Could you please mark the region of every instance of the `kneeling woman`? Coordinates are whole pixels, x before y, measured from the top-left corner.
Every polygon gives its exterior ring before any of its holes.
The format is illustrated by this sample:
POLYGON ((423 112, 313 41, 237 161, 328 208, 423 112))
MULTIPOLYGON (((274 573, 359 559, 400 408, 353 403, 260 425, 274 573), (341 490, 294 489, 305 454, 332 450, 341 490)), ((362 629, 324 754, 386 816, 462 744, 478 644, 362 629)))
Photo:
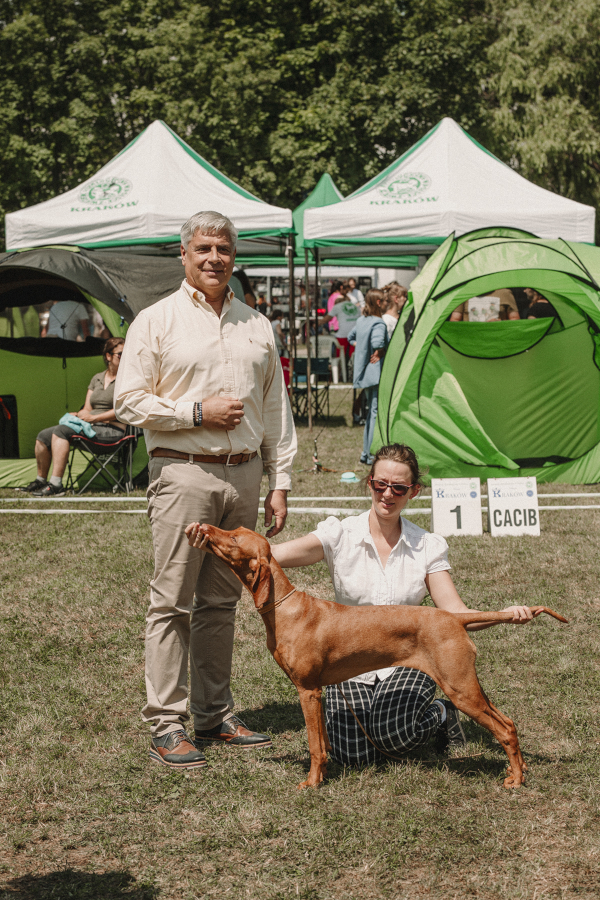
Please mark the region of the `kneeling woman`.
MULTIPOLYGON (((454 613, 469 611, 458 595, 450 576, 445 538, 422 529, 400 515, 409 500, 417 496, 421 488, 419 469, 415 453, 405 445, 394 444, 379 449, 367 480, 372 499, 371 509, 358 517, 349 517, 341 521, 333 516, 320 523, 315 531, 305 537, 272 546, 273 555, 283 568, 306 566, 325 559, 334 585, 336 602, 348 605, 420 605, 428 593, 437 608, 454 613)), ((391 754, 408 751, 434 738, 437 750, 444 750, 449 743, 460 744, 466 742, 457 711, 449 700, 434 700, 436 684, 427 674, 413 668, 395 667, 369 672, 327 689, 326 722, 333 758, 341 764, 365 764, 385 759, 372 744, 391 754), (366 738, 346 704, 342 691, 371 741, 366 738)), ((533 617, 528 607, 508 607, 514 615, 513 622, 518 624, 530 621, 533 617)), ((488 625, 469 626, 469 630, 480 630, 488 625)))

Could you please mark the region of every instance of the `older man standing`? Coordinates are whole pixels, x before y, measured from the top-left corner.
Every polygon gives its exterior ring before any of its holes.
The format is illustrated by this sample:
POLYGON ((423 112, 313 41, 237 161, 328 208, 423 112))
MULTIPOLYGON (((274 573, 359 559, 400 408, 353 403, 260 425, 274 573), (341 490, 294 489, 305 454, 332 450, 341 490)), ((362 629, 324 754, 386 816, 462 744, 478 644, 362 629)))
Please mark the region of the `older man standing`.
POLYGON ((155 563, 146 633, 146 672, 147 702, 142 717, 152 725, 151 758, 176 769, 206 766, 203 747, 217 741, 241 747, 269 747, 269 737, 248 730, 234 714, 230 683, 236 605, 241 595, 241 585, 226 566, 215 557, 190 547, 183 529, 192 521, 202 521, 227 529, 256 526, 263 466, 268 474, 270 491, 265 501, 265 521, 271 537, 284 528, 291 468, 296 449, 294 426, 270 322, 235 298, 228 285, 234 266, 237 232, 229 219, 215 212, 198 212, 181 229, 181 253, 186 276, 179 291, 140 313, 129 330, 115 390, 115 409, 120 420, 143 428, 150 457, 149 516, 152 528, 155 563), (195 742, 186 735, 188 654, 191 673, 190 706, 195 728, 195 742))

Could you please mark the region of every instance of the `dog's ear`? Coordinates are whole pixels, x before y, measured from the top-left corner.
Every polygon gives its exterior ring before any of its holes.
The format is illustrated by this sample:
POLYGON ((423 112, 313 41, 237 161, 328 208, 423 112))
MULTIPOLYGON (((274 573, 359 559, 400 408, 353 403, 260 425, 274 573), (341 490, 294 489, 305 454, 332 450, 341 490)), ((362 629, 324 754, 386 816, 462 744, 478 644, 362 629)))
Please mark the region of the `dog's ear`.
POLYGON ((250 567, 251 571, 256 572, 251 588, 256 607, 259 608, 269 601, 273 580, 271 570, 267 560, 261 557, 250 562, 250 567))

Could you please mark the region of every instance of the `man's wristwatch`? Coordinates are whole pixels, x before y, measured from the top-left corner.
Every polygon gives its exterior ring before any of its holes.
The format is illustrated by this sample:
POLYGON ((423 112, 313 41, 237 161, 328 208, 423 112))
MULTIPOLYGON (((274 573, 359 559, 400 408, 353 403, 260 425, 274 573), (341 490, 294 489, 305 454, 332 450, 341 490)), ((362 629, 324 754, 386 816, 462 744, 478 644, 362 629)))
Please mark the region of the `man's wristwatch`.
POLYGON ((200 427, 202 424, 202 402, 195 402, 193 410, 193 423, 195 427, 200 427))

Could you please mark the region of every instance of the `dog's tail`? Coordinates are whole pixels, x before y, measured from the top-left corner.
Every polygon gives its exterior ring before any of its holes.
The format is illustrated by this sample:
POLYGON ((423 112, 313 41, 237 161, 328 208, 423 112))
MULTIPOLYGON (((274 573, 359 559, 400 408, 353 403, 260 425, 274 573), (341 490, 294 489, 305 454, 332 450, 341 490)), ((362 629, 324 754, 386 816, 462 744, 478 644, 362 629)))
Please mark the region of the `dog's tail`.
MULTIPOLYGON (((513 618, 513 614, 507 611, 491 612, 480 612, 475 611, 467 613, 458 613, 454 615, 464 627, 471 624, 481 624, 495 622, 511 622, 513 618)), ((567 619, 549 608, 541 606, 535 606, 530 608, 534 615, 545 613, 564 623, 568 623, 567 619)))

